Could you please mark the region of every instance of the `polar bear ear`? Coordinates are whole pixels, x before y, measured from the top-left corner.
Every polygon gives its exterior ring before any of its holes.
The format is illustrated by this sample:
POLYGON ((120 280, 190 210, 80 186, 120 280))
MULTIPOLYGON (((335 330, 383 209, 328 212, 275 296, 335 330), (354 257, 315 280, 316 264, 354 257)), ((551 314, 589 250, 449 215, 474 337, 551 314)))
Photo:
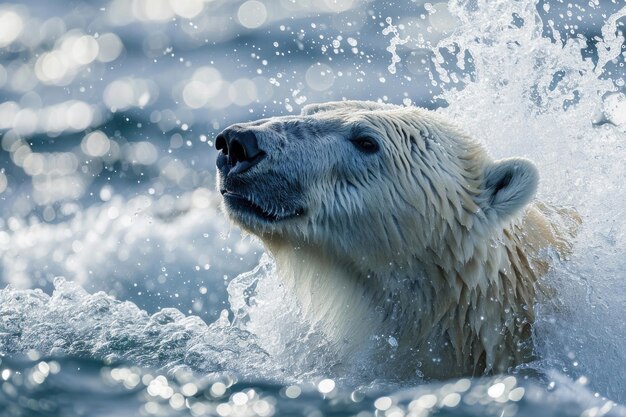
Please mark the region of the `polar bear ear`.
POLYGON ((323 103, 310 104, 303 107, 301 113, 302 116, 309 116, 315 114, 329 111, 333 111, 345 109, 350 110, 379 110, 396 108, 399 107, 391 104, 380 103, 372 101, 365 101, 348 100, 344 101, 335 101, 323 103))
POLYGON ((520 158, 510 158, 496 161, 491 165, 486 168, 484 178, 484 195, 486 202, 487 210, 491 210, 497 214, 497 217, 502 219, 510 217, 527 205, 533 198, 537 189, 539 178, 538 172, 533 163, 528 160, 520 158))

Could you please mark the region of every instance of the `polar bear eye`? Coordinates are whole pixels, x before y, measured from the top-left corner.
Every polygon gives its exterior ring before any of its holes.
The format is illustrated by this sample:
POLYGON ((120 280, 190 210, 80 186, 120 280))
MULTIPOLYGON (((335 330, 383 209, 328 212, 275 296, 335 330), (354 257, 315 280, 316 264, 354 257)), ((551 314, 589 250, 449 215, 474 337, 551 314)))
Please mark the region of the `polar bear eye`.
POLYGON ((352 143, 356 148, 365 153, 374 153, 378 151, 379 147, 378 143, 374 140, 368 137, 358 137, 351 140, 352 143))

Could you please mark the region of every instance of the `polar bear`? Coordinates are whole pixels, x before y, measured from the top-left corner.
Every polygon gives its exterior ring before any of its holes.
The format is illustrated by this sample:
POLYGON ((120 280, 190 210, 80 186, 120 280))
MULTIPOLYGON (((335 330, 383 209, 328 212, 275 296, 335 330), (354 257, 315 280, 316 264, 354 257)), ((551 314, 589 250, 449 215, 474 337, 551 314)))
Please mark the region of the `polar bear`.
POLYGON ((578 218, 571 212, 532 202, 538 183, 538 171, 528 159, 514 158, 493 161, 480 145, 434 111, 370 102, 346 101, 307 105, 299 116, 278 117, 232 125, 216 136, 218 183, 226 215, 244 230, 259 237, 275 259, 280 278, 297 297, 306 320, 325 334, 340 363, 347 366, 366 350, 394 376, 405 377, 416 374, 435 379, 501 372, 532 358, 531 329, 536 280, 548 270, 550 256, 567 254, 578 218))

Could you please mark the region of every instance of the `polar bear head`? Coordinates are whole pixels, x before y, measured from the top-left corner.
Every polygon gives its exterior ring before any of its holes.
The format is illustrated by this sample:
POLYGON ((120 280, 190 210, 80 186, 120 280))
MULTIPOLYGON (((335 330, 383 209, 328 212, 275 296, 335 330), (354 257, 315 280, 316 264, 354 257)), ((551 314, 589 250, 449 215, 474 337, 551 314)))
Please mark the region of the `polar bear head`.
POLYGON ((370 270, 398 261, 424 258, 450 250, 461 261, 471 255, 471 240, 487 234, 520 211, 533 198, 539 175, 531 162, 520 158, 492 161, 481 146, 435 112, 412 107, 404 107, 368 102, 346 101, 305 106, 300 116, 276 117, 230 126, 216 137, 218 175, 217 186, 223 197, 223 207, 230 218, 248 232, 258 236, 270 247, 275 244, 312 245, 329 254, 338 254, 346 260, 370 270))

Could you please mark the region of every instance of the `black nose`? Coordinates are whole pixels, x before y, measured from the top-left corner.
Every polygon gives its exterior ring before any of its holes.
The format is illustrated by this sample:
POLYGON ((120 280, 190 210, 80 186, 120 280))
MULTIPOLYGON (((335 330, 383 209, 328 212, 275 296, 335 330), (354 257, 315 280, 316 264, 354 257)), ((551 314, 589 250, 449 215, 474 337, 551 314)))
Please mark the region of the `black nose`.
POLYGON ((218 167, 224 163, 220 164, 220 159, 224 162, 231 164, 230 173, 237 173, 245 171, 255 165, 262 160, 266 153, 259 148, 257 136, 253 131, 240 128, 228 128, 216 137, 215 144, 217 150, 221 152, 218 158, 218 167))

